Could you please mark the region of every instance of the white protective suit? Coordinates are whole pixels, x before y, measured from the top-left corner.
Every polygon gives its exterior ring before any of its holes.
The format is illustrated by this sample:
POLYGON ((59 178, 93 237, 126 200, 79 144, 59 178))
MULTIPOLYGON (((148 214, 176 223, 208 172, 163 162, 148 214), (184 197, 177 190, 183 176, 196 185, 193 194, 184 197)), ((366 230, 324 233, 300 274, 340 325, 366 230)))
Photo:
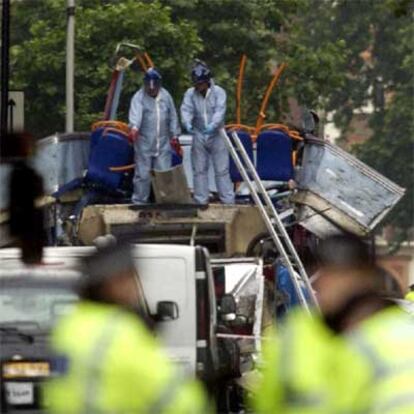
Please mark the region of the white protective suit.
POLYGON ((194 189, 194 198, 197 203, 203 204, 207 204, 209 199, 208 173, 210 158, 213 163, 217 188, 221 202, 228 204, 234 203, 234 192, 229 173, 229 156, 227 148, 223 139, 219 133, 219 129, 224 127, 224 122, 226 110, 226 93, 223 88, 216 85, 210 80, 210 86, 205 97, 201 94, 193 87, 188 89, 185 94, 181 107, 181 119, 184 126, 191 126, 194 131, 191 151, 194 189), (209 125, 213 132, 208 135, 203 132, 209 125))
POLYGON ((150 172, 152 168, 163 171, 171 168, 172 154, 170 143, 171 137, 178 137, 180 131, 177 114, 173 100, 168 91, 161 87, 156 98, 149 96, 142 87, 133 97, 131 103, 129 113, 129 118, 130 128, 134 127, 138 129, 139 133, 138 137, 134 144, 135 158, 134 193, 133 191, 132 202, 138 204, 148 202, 151 187, 150 172))

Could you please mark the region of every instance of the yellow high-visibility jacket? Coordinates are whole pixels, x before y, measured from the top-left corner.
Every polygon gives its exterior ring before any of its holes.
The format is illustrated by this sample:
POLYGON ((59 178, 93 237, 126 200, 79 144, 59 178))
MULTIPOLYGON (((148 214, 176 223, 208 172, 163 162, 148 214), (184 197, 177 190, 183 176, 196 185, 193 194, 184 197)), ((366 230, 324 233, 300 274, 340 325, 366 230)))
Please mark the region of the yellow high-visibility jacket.
MULTIPOLYGON (((396 306, 392 306, 375 314, 370 318, 361 323, 359 327, 346 336, 351 349, 360 359, 358 372, 350 373, 354 379, 348 388, 350 394, 355 396, 353 409, 374 414, 414 414, 414 317, 396 306), (355 381, 358 375, 365 377, 365 383, 359 379, 355 381)), ((353 358, 356 364, 358 358, 355 354, 353 358)))
POLYGON ((253 409, 259 414, 282 413, 291 414, 295 413, 308 414, 330 413, 333 405, 332 380, 334 373, 332 365, 336 343, 338 339, 322 322, 316 314, 312 318, 302 310, 293 311, 279 331, 275 332, 263 341, 262 375, 252 399, 253 409))
POLYGON ((405 299, 410 301, 413 302, 414 302, 414 291, 412 291, 408 292, 405 296, 405 299))
POLYGON ((155 339, 135 315, 116 306, 87 302, 80 302, 72 313, 60 320, 52 336, 51 342, 55 355, 57 371, 44 388, 44 400, 51 413, 73 414, 84 413, 114 413, 119 414, 146 413, 203 413, 208 411, 207 402, 203 389, 197 382, 186 380, 179 375, 172 364, 163 353, 155 339))
POLYGON ((264 343, 262 375, 256 386, 252 401, 253 408, 260 414, 281 413, 314 414, 318 413, 341 414, 363 413, 368 414, 414 414, 414 318, 397 307, 393 306, 380 311, 362 323, 353 331, 343 336, 333 334, 316 315, 312 318, 302 311, 293 312, 283 329, 269 337, 264 343))

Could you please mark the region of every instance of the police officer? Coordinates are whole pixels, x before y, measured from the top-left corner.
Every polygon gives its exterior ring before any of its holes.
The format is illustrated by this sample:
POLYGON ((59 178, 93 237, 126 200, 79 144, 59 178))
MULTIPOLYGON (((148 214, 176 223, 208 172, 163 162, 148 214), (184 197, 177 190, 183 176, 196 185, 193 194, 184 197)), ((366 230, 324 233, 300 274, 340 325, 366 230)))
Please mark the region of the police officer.
POLYGON ((80 290, 81 301, 69 315, 61 319, 52 335, 51 342, 55 356, 52 379, 45 387, 45 399, 52 413, 70 414, 85 413, 115 413, 119 414, 142 413, 204 413, 206 409, 206 401, 202 390, 198 384, 180 377, 160 348, 144 320, 145 305, 143 301, 129 248, 124 246, 119 248, 107 247, 85 260, 84 265, 85 273, 82 279, 80 290))
POLYGON ((253 404, 259 413, 277 412, 306 413, 362 412, 367 413, 414 413, 414 401, 411 390, 414 376, 414 328, 411 316, 407 314, 380 294, 384 284, 383 276, 374 265, 366 244, 353 237, 335 236, 321 243, 319 248, 320 268, 316 286, 322 314, 311 317, 303 312, 294 312, 283 329, 266 343, 264 354, 264 375, 253 404))
POLYGON ((272 412, 295 413, 330 413, 348 404, 337 390, 337 378, 341 360, 338 355, 346 355, 346 343, 338 334, 341 328, 341 317, 342 311, 348 300, 359 292, 369 290, 374 286, 371 270, 369 250, 365 244, 352 237, 333 237, 321 243, 319 247, 319 267, 316 288, 321 314, 314 310, 313 316, 301 309, 294 309, 288 316, 283 326, 264 341, 262 379, 257 385, 257 389, 252 402, 256 411, 263 414, 272 412))
POLYGON ((414 326, 412 312, 408 309, 397 306, 401 301, 402 293, 400 287, 394 278, 383 269, 377 269, 377 274, 382 284, 382 292, 362 292, 351 299, 343 313, 343 326, 342 335, 348 346, 347 353, 341 358, 342 372, 340 386, 348 395, 347 404, 342 407, 345 412, 358 412, 400 414, 414 413, 414 397, 411 386, 414 382, 414 326), (399 299, 398 303, 395 298, 399 299))
POLYGON ((129 110, 130 138, 134 143, 135 155, 135 164, 134 187, 132 202, 136 204, 144 204, 148 202, 150 191, 150 172, 152 168, 162 171, 171 168, 172 158, 171 145, 176 146, 180 132, 178 119, 173 99, 167 90, 161 87, 162 76, 156 69, 151 68, 146 71, 144 78, 144 86, 133 96, 129 110))
POLYGON ((207 204, 209 200, 208 172, 210 160, 213 164, 217 189, 221 202, 225 204, 234 204, 234 192, 229 173, 229 153, 223 140, 218 131, 224 127, 226 108, 226 94, 224 90, 213 82, 209 67, 201 61, 197 61, 192 70, 191 74, 193 86, 186 91, 181 107, 181 117, 182 123, 187 132, 193 135, 191 154, 193 172, 194 194, 195 201, 200 204, 207 204))

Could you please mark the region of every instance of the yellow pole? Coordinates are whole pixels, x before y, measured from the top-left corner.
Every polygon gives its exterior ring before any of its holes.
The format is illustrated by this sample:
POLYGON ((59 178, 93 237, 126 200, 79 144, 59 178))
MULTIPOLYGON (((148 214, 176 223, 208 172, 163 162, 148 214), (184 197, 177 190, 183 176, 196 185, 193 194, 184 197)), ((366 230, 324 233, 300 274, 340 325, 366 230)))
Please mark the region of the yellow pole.
POLYGON ((241 98, 244 73, 247 57, 244 53, 241 57, 239 69, 239 74, 237 82, 236 99, 236 124, 240 125, 241 123, 241 98))
POLYGON ((287 63, 282 63, 276 70, 272 79, 268 86, 263 98, 259 114, 256 123, 255 134, 255 138, 256 138, 261 128, 266 117, 266 111, 269 99, 273 89, 277 84, 283 72, 287 66, 287 63))

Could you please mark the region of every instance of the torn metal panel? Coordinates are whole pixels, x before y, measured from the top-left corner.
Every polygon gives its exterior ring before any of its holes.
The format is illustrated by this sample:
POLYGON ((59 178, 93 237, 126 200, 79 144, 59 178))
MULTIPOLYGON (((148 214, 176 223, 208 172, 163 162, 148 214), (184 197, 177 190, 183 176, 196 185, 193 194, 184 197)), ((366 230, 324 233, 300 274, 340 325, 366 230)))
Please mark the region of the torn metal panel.
POLYGON ((235 331, 222 336, 232 337, 237 340, 242 354, 244 358, 259 353, 261 348, 262 326, 264 307, 270 305, 265 302, 264 287, 263 264, 261 260, 257 259, 252 259, 243 258, 239 259, 220 259, 212 260, 212 264, 213 268, 225 267, 225 293, 230 294, 234 297, 236 304, 236 314, 245 316, 247 320, 247 325, 251 327, 250 332, 242 334, 237 334, 237 327, 235 331))
POLYGON ((49 195, 58 190, 58 188, 76 178, 81 178, 86 170, 88 166, 90 139, 90 133, 81 133, 61 134, 57 133, 53 135, 42 139, 37 142, 36 153, 33 160, 34 169, 42 176, 43 180, 45 194, 49 195))
POLYGON ((299 205, 296 211, 297 220, 299 224, 307 230, 314 234, 319 238, 325 238, 332 235, 337 234, 343 233, 339 227, 330 221, 321 214, 314 210, 310 207, 306 205, 299 205))
POLYGON ((305 146, 302 165, 297 178, 298 186, 298 193, 293 196, 293 201, 300 204, 306 204, 342 228, 351 232, 362 235, 367 234, 375 228, 404 195, 405 190, 383 176, 340 148, 329 143, 315 138, 309 138, 305 146))

